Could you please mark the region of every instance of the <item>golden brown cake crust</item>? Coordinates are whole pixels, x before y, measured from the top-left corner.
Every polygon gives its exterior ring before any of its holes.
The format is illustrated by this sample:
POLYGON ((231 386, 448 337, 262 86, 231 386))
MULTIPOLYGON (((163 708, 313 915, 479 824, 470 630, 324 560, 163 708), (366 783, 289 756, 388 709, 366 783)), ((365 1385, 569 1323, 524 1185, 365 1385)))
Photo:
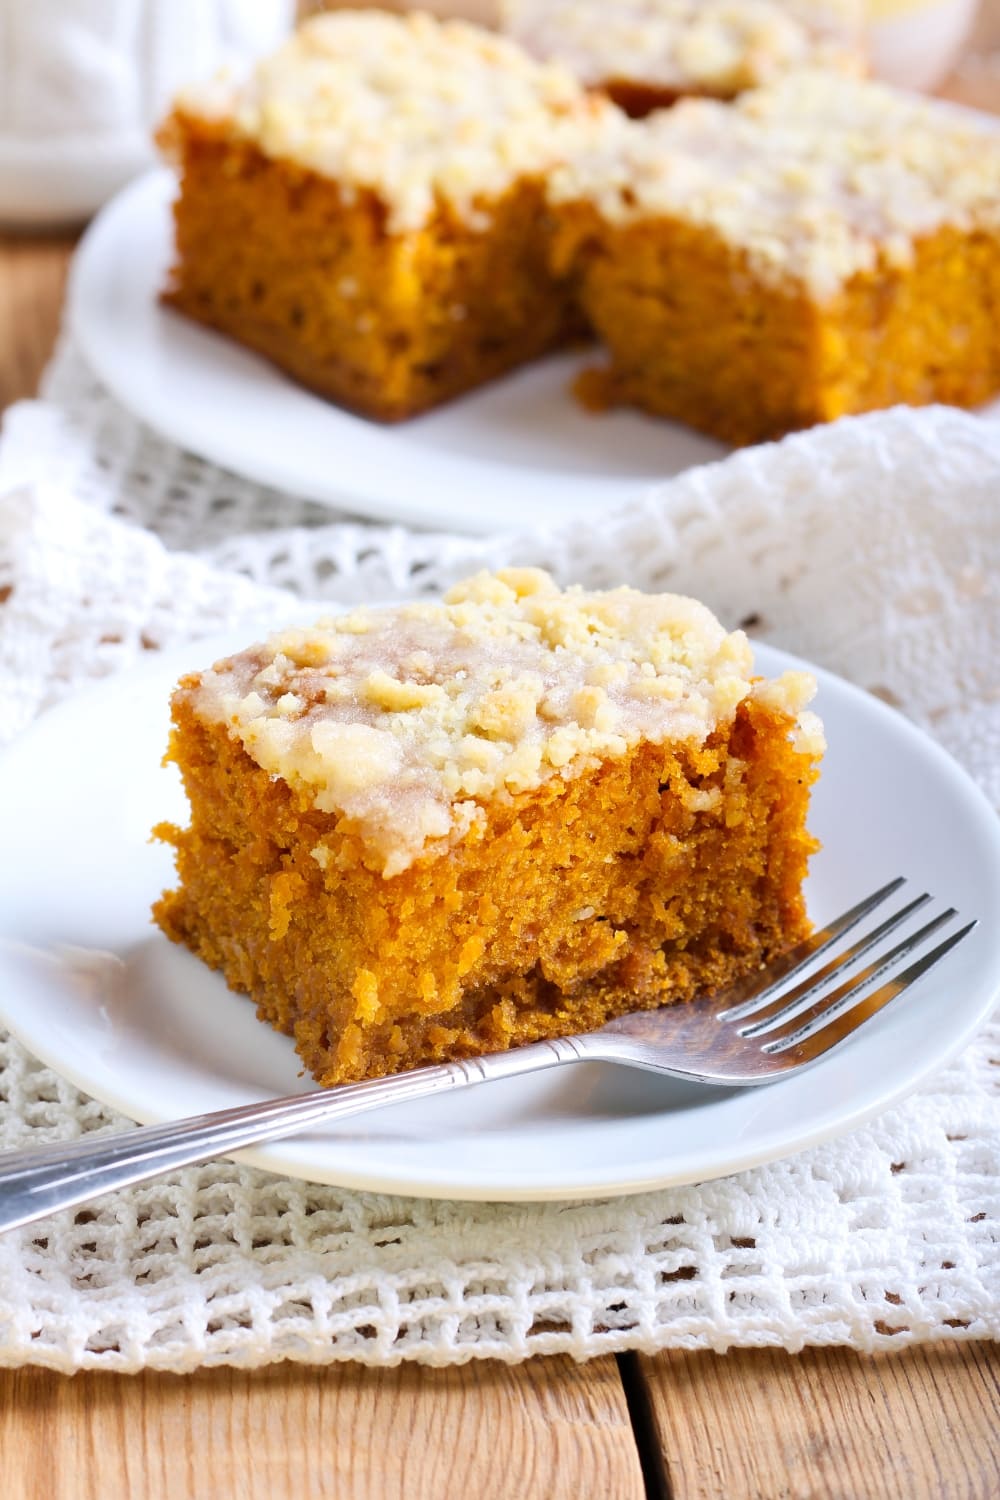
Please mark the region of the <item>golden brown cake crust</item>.
POLYGON ((735 96, 731 93, 724 91, 716 93, 708 90, 693 89, 681 91, 674 88, 622 78, 611 78, 602 84, 602 91, 631 118, 641 119, 658 110, 672 107, 683 98, 694 96, 728 100, 735 96))

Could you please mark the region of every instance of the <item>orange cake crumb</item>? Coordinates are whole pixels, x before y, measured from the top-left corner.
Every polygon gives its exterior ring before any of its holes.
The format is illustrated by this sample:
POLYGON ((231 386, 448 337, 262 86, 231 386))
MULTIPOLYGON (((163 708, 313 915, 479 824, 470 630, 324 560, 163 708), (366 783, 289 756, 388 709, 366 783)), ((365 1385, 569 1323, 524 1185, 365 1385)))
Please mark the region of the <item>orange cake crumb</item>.
POLYGON ((804 673, 757 681, 743 633, 728 634, 704 606, 677 596, 559 589, 537 569, 471 578, 440 602, 352 612, 304 630, 288 630, 181 682, 174 696, 170 757, 181 769, 192 810, 189 827, 159 830, 175 846, 179 884, 156 903, 155 921, 254 999, 260 1018, 293 1036, 301 1058, 320 1082, 330 1084, 593 1028, 615 1015, 693 997, 753 970, 808 930, 801 885, 814 843, 804 827, 808 796, 823 746, 819 722, 805 706, 815 686, 804 673))
POLYGON ((949 106, 866 81, 806 72, 742 97, 734 106, 694 99, 641 124, 622 119, 606 129, 591 150, 555 173, 550 192, 562 209, 555 264, 579 276, 584 309, 611 356, 610 377, 616 397, 738 443, 760 441, 824 420, 901 403, 976 405, 1000 390, 1000 132, 949 106))
POLYGON ((580 330, 571 279, 551 272, 545 176, 612 107, 588 96, 567 72, 535 62, 508 40, 464 23, 371 12, 325 14, 309 21, 244 83, 217 82, 184 92, 160 133, 161 144, 180 169, 180 191, 175 206, 176 257, 165 299, 174 307, 265 355, 303 384, 365 415, 390 422, 413 415, 543 353, 580 330))

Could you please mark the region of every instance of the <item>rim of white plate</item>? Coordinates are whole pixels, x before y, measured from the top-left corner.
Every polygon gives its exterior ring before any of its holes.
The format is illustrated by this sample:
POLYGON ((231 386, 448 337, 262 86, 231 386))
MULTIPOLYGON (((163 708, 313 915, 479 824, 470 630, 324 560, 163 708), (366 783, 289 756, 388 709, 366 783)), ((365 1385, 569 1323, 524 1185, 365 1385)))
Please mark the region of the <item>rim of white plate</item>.
MULTIPOLYGON (((564 1163, 556 1181, 531 1181, 494 1172, 470 1176, 468 1164, 453 1165, 441 1142, 434 1170, 372 1165, 370 1144, 366 1165, 352 1166, 351 1155, 364 1154, 364 1140, 329 1136, 313 1145, 293 1137, 239 1153, 235 1159, 272 1171, 349 1188, 414 1195, 518 1201, 604 1197, 706 1179, 754 1167, 841 1135, 897 1102, 963 1048, 993 1004, 1000 984, 1000 931, 983 923, 967 942, 978 941, 975 991, 945 1013, 952 1027, 943 1043, 925 1047, 918 1062, 893 1076, 890 1068, 853 1103, 847 1102, 833 1118, 805 1119, 791 1132, 786 1125, 720 1148, 718 1143, 669 1153, 654 1164, 635 1161, 598 1174, 585 1162, 564 1163), (323 1151, 327 1163, 316 1160, 315 1149, 323 1151)), ((823 692, 837 697, 847 713, 862 711, 900 746, 923 759, 945 796, 950 795, 972 838, 982 889, 1000 892, 1000 828, 983 794, 947 754, 893 710, 829 673, 814 669, 823 692)), ((233 648, 232 636, 218 642, 196 644, 75 697, 46 714, 5 753, 6 785, 24 790, 18 762, 40 764, 46 736, 63 734, 80 712, 90 721, 98 702, 144 684, 151 690, 190 665, 196 654, 204 660, 233 648)), ((168 1103, 150 1094, 148 1080, 128 1080, 128 1088, 94 1076, 87 1063, 58 1050, 41 1014, 18 1014, 0 987, 0 1002, 9 1028, 47 1064, 101 1101, 146 1124, 177 1118, 168 1103)), ((802 664, 784 653, 757 646, 761 667, 768 672, 802 664)), ((855 1049, 878 1046, 874 1031, 850 1044, 855 1049)), ((734 1096, 726 1090, 705 1097, 707 1108, 734 1096)), ((391 1140, 374 1148, 376 1157, 392 1157, 391 1140)), ((240 1100, 224 1097, 201 1107, 224 1107, 240 1100)), ((810 1075, 838 1064, 832 1057, 810 1075)), ((883 1049, 893 1022, 889 1015, 882 1041, 883 1049)), ((676 1111, 659 1113, 660 1128, 676 1111)), ((563 1127, 572 1146, 573 1121, 563 1127)), ((766 1092, 789 1087, 789 1080, 771 1086, 766 1092)), ((590 1126, 584 1120, 576 1125, 577 1134, 590 1126)), ((255 1097, 251 1084, 241 1098, 255 1097)))

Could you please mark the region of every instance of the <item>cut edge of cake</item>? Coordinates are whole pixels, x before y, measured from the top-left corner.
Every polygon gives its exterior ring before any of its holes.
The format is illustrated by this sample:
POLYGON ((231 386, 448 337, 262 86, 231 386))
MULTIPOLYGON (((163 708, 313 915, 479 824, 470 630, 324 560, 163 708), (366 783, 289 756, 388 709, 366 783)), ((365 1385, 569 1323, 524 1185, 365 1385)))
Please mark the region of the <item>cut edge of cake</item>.
POLYGON ((690 998, 750 972, 809 930, 800 886, 815 844, 804 826, 809 787, 817 774, 823 731, 806 705, 813 684, 798 672, 769 683, 754 680, 744 638, 724 631, 704 607, 674 596, 558 591, 543 573, 519 570, 470 580, 443 603, 353 613, 316 631, 283 632, 272 645, 220 662, 206 702, 203 673, 186 680, 175 695, 171 756, 181 768, 192 807, 191 826, 159 830, 175 848, 181 882, 154 909, 157 922, 255 1000, 262 1019, 294 1036, 304 1063, 326 1084, 593 1028, 618 1013, 690 998), (469 739, 500 748, 485 782, 467 781, 469 739), (480 685, 441 697, 426 692, 479 664, 480 685), (559 665, 538 683, 536 648, 559 665), (318 673, 335 689, 319 713, 318 673), (398 624, 391 651, 386 638, 372 620, 398 624), (651 610, 655 628, 643 637, 642 612, 651 610), (401 838, 385 840, 385 815, 401 838), (312 713, 307 737, 293 728, 312 713))

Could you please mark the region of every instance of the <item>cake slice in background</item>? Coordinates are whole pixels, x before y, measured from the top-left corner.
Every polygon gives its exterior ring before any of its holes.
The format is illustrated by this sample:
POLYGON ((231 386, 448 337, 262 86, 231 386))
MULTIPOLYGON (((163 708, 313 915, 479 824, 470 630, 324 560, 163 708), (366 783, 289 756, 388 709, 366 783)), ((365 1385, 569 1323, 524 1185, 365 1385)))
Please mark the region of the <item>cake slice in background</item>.
POLYGON ((692 94, 727 99, 804 67, 823 67, 847 74, 864 72, 866 59, 865 0, 614 0, 500 0, 501 28, 538 58, 563 64, 588 87, 601 89, 630 114, 641 116, 692 94))
POLYGON ((584 310, 612 358, 597 395, 681 420, 733 443, 751 443, 840 416, 903 403, 975 406, 1000 390, 1000 131, 990 122, 940 102, 871 82, 806 71, 745 95, 733 105, 692 99, 640 123, 622 119, 573 164, 554 173, 550 192, 562 215, 556 265, 578 277, 584 310))
POLYGON ((180 192, 175 206, 176 254, 166 298, 172 306, 270 358, 304 385, 366 415, 389 421, 414 415, 548 351, 578 326, 570 281, 550 271, 545 175, 577 150, 582 135, 614 107, 588 96, 567 72, 533 61, 512 42, 466 23, 371 12, 336 12, 314 18, 242 83, 222 80, 183 93, 160 133, 161 144, 180 170, 180 192))

